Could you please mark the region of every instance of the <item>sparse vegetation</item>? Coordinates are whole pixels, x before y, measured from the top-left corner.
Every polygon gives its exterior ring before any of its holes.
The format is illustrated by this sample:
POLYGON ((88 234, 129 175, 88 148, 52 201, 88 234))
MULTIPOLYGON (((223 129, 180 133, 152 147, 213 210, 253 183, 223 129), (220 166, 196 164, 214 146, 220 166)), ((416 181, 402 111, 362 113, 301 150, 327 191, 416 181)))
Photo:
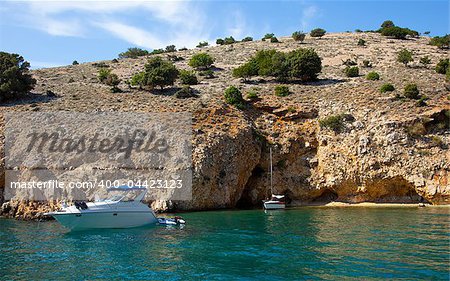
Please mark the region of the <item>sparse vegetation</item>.
POLYGON ((284 85, 277 85, 275 88, 275 95, 279 97, 284 97, 290 95, 291 92, 290 91, 288 87, 284 85))
POLYGON ((190 66, 197 69, 206 69, 211 67, 214 62, 214 58, 210 55, 206 53, 198 53, 194 55, 190 58, 189 65, 190 66))
POLYGON ((234 69, 233 68, 232 74, 233 76, 239 78, 243 78, 245 82, 246 81, 253 76, 258 75, 258 65, 256 61, 254 60, 250 60, 249 62, 242 65, 234 69))
POLYGON ((133 86, 139 86, 140 90, 141 89, 145 86, 145 72, 139 72, 132 76, 132 77, 129 83, 133 86))
POLYGON ((108 68, 101 68, 98 70, 98 74, 97 76, 99 80, 99 81, 103 83, 111 73, 111 70, 108 68))
POLYGON ((176 46, 174 45, 168 45, 170 46, 166 46, 165 51, 167 53, 172 52, 176 52, 176 46))
POLYGON ((326 34, 326 30, 325 30, 321 28, 317 28, 312 30, 311 29, 310 36, 312 37, 316 37, 320 38, 324 36, 326 34))
POLYGON ((109 90, 113 93, 123 92, 117 86, 119 85, 121 81, 118 76, 117 74, 111 73, 107 76, 107 77, 104 82, 107 86, 108 85, 113 87, 109 90))
POLYGON ((228 104, 233 105, 240 109, 243 109, 245 106, 245 102, 242 96, 242 94, 240 90, 234 86, 229 86, 225 91, 224 96, 225 100, 228 104))
POLYGON ((279 41, 276 37, 272 37, 271 39, 270 37, 270 42, 273 43, 279 43, 279 41))
POLYGON ((404 95, 406 98, 413 99, 418 99, 420 98, 420 94, 418 88, 416 84, 407 84, 404 89, 404 95))
POLYGON ((207 79, 211 79, 215 77, 214 75, 214 71, 210 69, 206 69, 206 70, 199 71, 198 74, 203 77, 207 79))
POLYGON ((442 74, 446 74, 446 73, 449 68, 449 59, 441 59, 436 66, 435 70, 437 71, 435 72, 442 74))
POLYGON ((72 63, 72 65, 79 65, 78 61, 76 60, 75 59, 72 63))
POLYGON ((128 48, 128 50, 119 54, 119 58, 137 58, 143 56, 149 55, 150 53, 146 50, 140 48, 134 47, 132 48, 128 48))
POLYGON ((224 39, 220 38, 219 37, 216 41, 216 44, 219 45, 223 45, 224 43, 224 39))
POLYGON ((10 99, 15 99, 19 98, 34 88, 36 81, 29 72, 30 64, 21 56, 17 54, 13 54, 5 52, 0 52, 0 101, 4 101, 10 99))
POLYGON ((248 97, 246 98, 250 100, 254 100, 258 99, 258 92, 255 90, 253 89, 248 92, 246 97, 248 97))
POLYGON ((381 28, 387 28, 394 27, 395 25, 392 20, 388 20, 384 21, 381 25, 381 28))
POLYGON ((224 44, 227 45, 233 44, 237 41, 232 37, 234 36, 228 36, 230 37, 225 37, 224 40, 224 44))
POLYGON ((248 36, 244 38, 240 41, 242 42, 246 42, 253 41, 253 38, 249 36, 248 36))
POLYGON ((356 66, 352 66, 354 67, 346 67, 344 70, 345 75, 348 77, 358 77, 359 75, 359 68, 356 66))
POLYGON ((181 99, 193 97, 197 97, 197 93, 196 95, 194 88, 193 90, 190 86, 186 85, 184 85, 181 89, 176 92, 174 96, 179 99, 181 99))
POLYGON ((152 55, 163 54, 165 51, 162 49, 155 49, 149 54, 152 55))
POLYGON ((201 43, 200 41, 196 47, 198 48, 202 48, 207 46, 210 44, 206 41, 201 41, 201 43))
POLYGON ((367 68, 371 68, 372 67, 372 63, 368 60, 364 60, 363 62, 363 66, 367 68))
POLYGON ((430 41, 430 45, 437 46, 438 48, 445 49, 449 49, 450 47, 450 34, 440 37, 438 36, 432 38, 430 41))
POLYGON ((266 33, 262 39, 264 41, 270 39, 275 36, 273 33, 267 33, 267 35, 266 33))
POLYGON ((180 70, 179 77, 181 81, 182 84, 187 85, 194 85, 198 84, 198 80, 197 77, 193 71, 184 70, 180 70))
POLYGON ((388 21, 383 22, 380 29, 377 31, 379 32, 384 36, 392 37, 396 39, 405 39, 408 35, 412 37, 418 37, 419 33, 416 31, 412 30, 408 28, 404 28, 396 26, 395 25, 391 20, 386 20, 388 21))
POLYGON ((402 49, 398 54, 397 57, 397 61, 403 63, 406 67, 408 64, 408 63, 413 61, 412 52, 406 49, 402 49))
POLYGON ((366 76, 366 79, 369 80, 379 80, 380 78, 379 74, 377 72, 371 71, 373 72, 369 72, 366 76))
POLYGON ((360 46, 365 46, 366 42, 364 39, 359 39, 357 45, 360 46))
POLYGON ((349 67, 350 66, 354 66, 358 64, 354 61, 350 59, 346 59, 345 61, 342 61, 342 64, 349 67))
POLYGON ((293 32, 292 37, 295 40, 293 41, 299 42, 303 42, 306 36, 306 34, 302 32, 298 31, 294 31, 296 32, 293 32))
POLYGON ((425 57, 420 58, 420 63, 424 65, 427 65, 431 63, 431 58, 430 60, 429 56, 423 56, 425 57))
POLYGON ((319 124, 321 128, 327 128, 332 130, 336 132, 338 132, 342 130, 344 126, 345 116, 344 114, 341 114, 337 115, 332 115, 325 118, 319 120, 319 124))
POLYGON ((380 89, 380 92, 383 93, 387 92, 391 92, 395 90, 395 88, 392 84, 388 83, 386 83, 382 85, 380 89))

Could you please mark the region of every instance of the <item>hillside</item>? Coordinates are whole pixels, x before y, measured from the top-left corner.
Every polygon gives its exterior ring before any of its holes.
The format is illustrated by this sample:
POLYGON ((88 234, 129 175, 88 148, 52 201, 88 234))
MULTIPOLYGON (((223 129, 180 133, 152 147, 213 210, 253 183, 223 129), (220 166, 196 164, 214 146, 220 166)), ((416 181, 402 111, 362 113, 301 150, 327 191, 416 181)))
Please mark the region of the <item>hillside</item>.
MULTIPOLYGON (((179 99, 173 96, 174 90, 151 92, 130 87, 123 82, 142 70, 147 58, 121 59, 116 62, 104 61, 122 80, 120 87, 124 93, 111 93, 109 87, 99 82, 97 78, 98 67, 93 63, 36 70, 32 72, 37 81, 33 96, 19 102, 3 104, 0 108, 1 113, 9 111, 51 111, 66 110, 88 112, 104 111, 157 112, 188 111, 194 113, 193 165, 194 171, 193 200, 189 202, 153 202, 153 208, 162 209, 192 210, 257 206, 268 194, 268 143, 274 143, 274 184, 276 193, 286 193, 294 205, 309 204, 323 204, 331 201, 354 202, 419 202, 421 196, 433 204, 450 204, 450 134, 449 125, 450 95, 444 75, 436 73, 434 67, 439 60, 449 57, 449 51, 428 45, 429 38, 397 40, 387 38, 375 33, 334 33, 319 39, 307 36, 303 44, 282 36, 279 43, 264 41, 245 42, 170 53, 185 59, 174 63, 180 69, 191 69, 188 65, 189 58, 197 52, 207 52, 215 58, 214 79, 200 77, 200 83, 191 87, 198 91, 198 98, 179 99), (249 84, 231 76, 232 69, 245 62, 260 49, 273 49, 288 51, 298 48, 314 48, 322 59, 322 70, 316 82, 287 84, 292 94, 285 97, 274 96, 274 88, 281 83, 269 78, 253 78, 249 84), (242 110, 226 104, 223 97, 224 90, 231 85, 238 87, 244 95, 251 90, 258 91, 258 99, 250 101, 251 106, 242 110), (422 96, 427 95, 426 106, 418 106, 416 100, 402 99, 404 85, 416 82, 422 96), (345 114, 342 131, 338 132, 319 126, 319 119, 345 114), (360 77, 349 78, 344 75, 342 62, 348 59, 357 61, 360 71, 360 77), (405 48, 413 52, 414 62, 407 67, 397 61, 397 53, 405 48), (381 77, 379 81, 369 81, 364 76, 371 71, 377 71, 381 77), (386 83, 392 83, 397 90, 381 94, 380 87, 386 83), (418 60, 426 55, 431 59, 431 64, 423 67, 418 60), (369 60, 373 67, 363 67, 363 60, 369 60), (357 46, 360 38, 366 40, 366 46, 357 46), (58 97, 47 97, 45 93, 50 90, 58 97)), ((26 208, 10 213, 19 214, 26 208)))

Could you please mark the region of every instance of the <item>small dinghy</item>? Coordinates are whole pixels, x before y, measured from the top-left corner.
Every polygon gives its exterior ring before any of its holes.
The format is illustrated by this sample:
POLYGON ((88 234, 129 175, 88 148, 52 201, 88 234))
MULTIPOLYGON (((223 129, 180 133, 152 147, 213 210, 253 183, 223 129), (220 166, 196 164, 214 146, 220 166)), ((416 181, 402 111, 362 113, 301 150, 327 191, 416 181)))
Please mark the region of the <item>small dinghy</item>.
POLYGON ((162 225, 184 225, 186 223, 184 219, 183 218, 179 216, 175 216, 174 218, 158 218, 158 223, 162 225))

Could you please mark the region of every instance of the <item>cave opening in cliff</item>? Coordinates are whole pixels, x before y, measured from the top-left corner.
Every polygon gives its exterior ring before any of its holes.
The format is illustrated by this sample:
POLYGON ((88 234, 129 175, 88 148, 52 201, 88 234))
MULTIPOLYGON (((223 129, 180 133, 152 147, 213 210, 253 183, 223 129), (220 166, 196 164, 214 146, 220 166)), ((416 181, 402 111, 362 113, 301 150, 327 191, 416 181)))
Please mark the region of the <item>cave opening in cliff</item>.
POLYGON ((418 194, 413 184, 409 182, 402 177, 394 177, 394 178, 379 180, 366 185, 367 201, 379 203, 428 203, 423 197, 418 194))
POLYGON ((254 198, 251 194, 251 192, 257 185, 258 180, 264 175, 265 171, 260 164, 256 165, 251 174, 245 186, 240 198, 236 203, 236 207, 240 209, 249 209, 253 208, 258 205, 258 200, 254 198))
POLYGON ((312 203, 322 204, 326 204, 337 200, 338 196, 338 194, 333 191, 329 189, 327 189, 322 192, 320 196, 317 197, 312 200, 312 203))

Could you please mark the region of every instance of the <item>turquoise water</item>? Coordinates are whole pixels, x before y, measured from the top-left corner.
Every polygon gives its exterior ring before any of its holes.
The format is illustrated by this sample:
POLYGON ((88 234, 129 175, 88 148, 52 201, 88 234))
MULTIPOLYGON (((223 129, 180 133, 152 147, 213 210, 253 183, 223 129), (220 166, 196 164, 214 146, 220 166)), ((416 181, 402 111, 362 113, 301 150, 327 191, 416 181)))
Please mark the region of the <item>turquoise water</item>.
POLYGON ((23 222, 0 218, 0 280, 227 280, 309 280, 336 279, 373 280, 383 278, 413 280, 421 279, 434 280, 449 280, 450 236, 449 208, 353 208, 304 208, 266 213, 260 210, 199 212, 182 214, 188 223, 184 228, 157 226, 134 229, 91 231, 68 233, 55 222, 23 222))

